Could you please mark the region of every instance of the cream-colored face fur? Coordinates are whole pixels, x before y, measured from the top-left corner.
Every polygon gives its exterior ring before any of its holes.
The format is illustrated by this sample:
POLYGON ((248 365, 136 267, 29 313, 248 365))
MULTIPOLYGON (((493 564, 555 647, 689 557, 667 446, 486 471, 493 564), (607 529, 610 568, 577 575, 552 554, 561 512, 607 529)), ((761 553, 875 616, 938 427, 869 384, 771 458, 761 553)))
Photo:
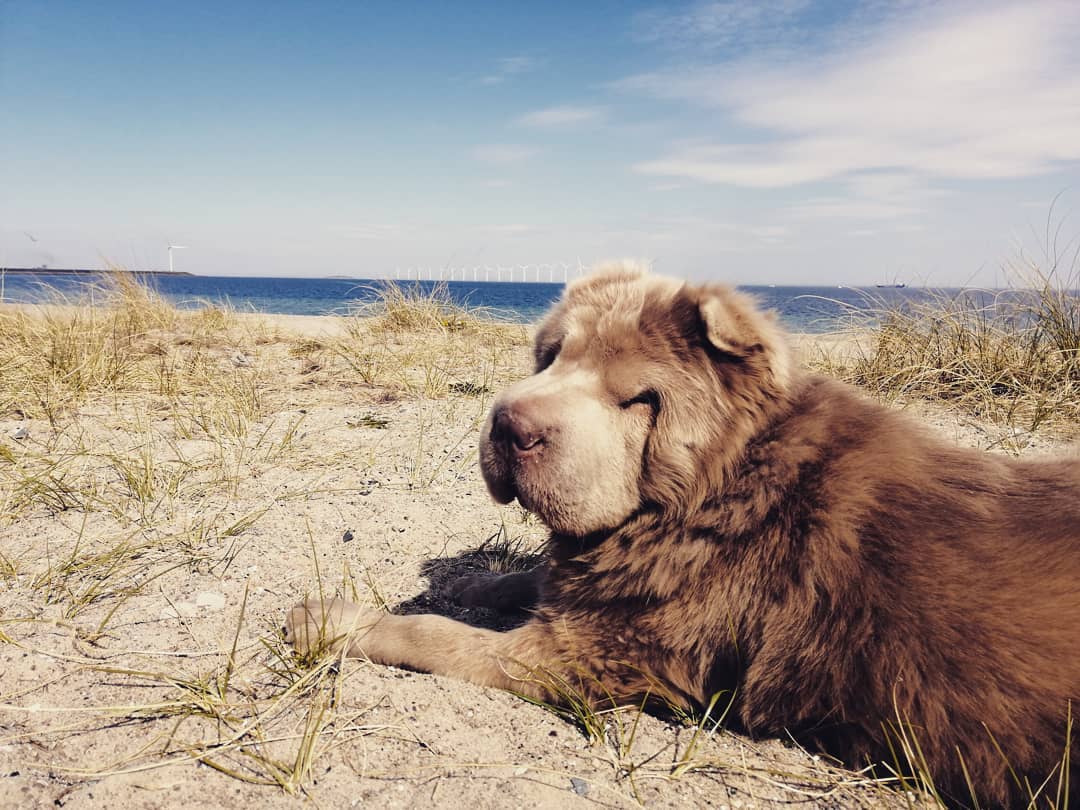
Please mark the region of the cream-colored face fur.
POLYGON ((481 432, 480 466, 492 495, 503 504, 515 498, 556 532, 579 536, 620 526, 645 500, 674 502, 697 481, 709 476, 712 456, 722 455, 721 445, 750 427, 739 423, 740 401, 772 394, 786 382, 788 361, 784 341, 747 298, 723 288, 692 288, 670 278, 651 275, 635 264, 607 265, 571 286, 537 330, 535 374, 505 390, 496 400, 481 432))
POLYGON ((572 286, 541 328, 538 346, 537 373, 505 390, 495 402, 481 433, 481 466, 492 495, 502 503, 516 498, 557 532, 581 534, 617 526, 637 507, 641 497, 638 488, 646 439, 654 425, 654 404, 648 401, 648 390, 627 338, 635 334, 645 291, 673 294, 680 286, 670 279, 635 275, 613 285, 602 296, 588 295, 589 278, 572 286))
POLYGON ((545 370, 507 389, 497 400, 483 429, 481 448, 482 469, 494 498, 505 503, 516 497, 523 506, 538 515, 555 531, 578 534, 616 526, 637 507, 639 497, 636 484, 640 476, 642 455, 652 416, 647 402, 622 408, 587 355, 557 360, 545 370), (494 422, 505 409, 517 411, 542 435, 537 444, 526 449, 512 436, 500 436, 494 422))

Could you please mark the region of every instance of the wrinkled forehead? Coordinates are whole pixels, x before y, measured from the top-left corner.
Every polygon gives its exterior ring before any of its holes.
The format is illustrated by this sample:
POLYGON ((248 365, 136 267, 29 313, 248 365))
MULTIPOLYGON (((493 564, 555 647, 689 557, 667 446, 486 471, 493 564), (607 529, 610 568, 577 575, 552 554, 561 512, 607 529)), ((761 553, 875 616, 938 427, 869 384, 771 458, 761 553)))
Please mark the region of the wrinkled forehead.
POLYGON ((559 346, 564 356, 599 355, 611 354, 634 345, 641 339, 643 319, 661 312, 667 312, 683 286, 681 282, 667 277, 625 272, 588 277, 569 285, 562 299, 541 325, 537 333, 536 352, 539 359, 554 346, 559 346))

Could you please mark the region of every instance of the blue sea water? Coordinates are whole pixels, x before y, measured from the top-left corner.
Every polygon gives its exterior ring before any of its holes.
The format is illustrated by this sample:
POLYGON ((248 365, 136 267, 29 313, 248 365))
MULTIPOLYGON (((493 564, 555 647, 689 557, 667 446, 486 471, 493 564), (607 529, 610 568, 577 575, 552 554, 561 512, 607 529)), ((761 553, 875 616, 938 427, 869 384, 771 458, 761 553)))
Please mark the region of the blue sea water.
MULTIPOLYGON (((376 298, 383 281, 358 279, 206 276, 189 275, 142 275, 137 277, 179 308, 194 308, 209 304, 230 306, 239 311, 312 315, 343 314, 376 298)), ((837 330, 849 313, 927 296, 927 292, 918 288, 886 289, 815 286, 750 286, 741 288, 755 295, 768 308, 774 309, 788 329, 799 332, 825 332, 837 330)), ((515 322, 535 322, 562 293, 563 283, 485 282, 453 281, 443 283, 450 298, 464 306, 490 308, 498 317, 515 322)), ((103 280, 95 275, 39 273, 7 274, 3 279, 2 300, 9 302, 39 302, 59 294, 72 299, 92 296, 91 289, 103 280)), ((429 292, 437 282, 412 281, 399 283, 429 292)))

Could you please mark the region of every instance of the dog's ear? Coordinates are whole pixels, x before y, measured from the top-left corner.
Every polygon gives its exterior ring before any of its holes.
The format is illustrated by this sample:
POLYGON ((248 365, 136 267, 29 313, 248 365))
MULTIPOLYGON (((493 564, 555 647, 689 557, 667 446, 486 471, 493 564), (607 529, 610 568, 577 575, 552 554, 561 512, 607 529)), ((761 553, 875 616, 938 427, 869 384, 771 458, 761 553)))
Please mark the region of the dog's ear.
POLYGON ((775 313, 762 311, 753 297, 739 291, 719 286, 710 285, 699 289, 696 299, 700 332, 723 365, 727 366, 734 362, 758 375, 760 385, 774 386, 776 390, 783 390, 790 382, 793 366, 791 350, 783 330, 778 326, 775 313))
POLYGON ((756 333, 751 321, 732 298, 728 291, 707 290, 703 294, 698 304, 699 313, 707 339, 711 345, 722 353, 738 358, 746 358, 762 348, 760 337, 756 333))

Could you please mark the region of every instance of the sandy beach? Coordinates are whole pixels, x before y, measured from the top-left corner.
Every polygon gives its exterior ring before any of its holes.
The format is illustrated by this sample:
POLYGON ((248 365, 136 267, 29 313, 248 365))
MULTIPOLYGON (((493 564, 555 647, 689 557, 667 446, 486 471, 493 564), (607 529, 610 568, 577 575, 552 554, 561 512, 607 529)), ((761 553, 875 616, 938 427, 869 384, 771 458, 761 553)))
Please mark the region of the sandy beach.
MULTIPOLYGON (((28 388, 23 413, 11 406, 0 419, 0 802, 10 807, 219 807, 223 806, 416 807, 852 807, 909 806, 904 795, 776 739, 751 741, 705 722, 624 711, 580 721, 505 693, 359 661, 299 662, 277 632, 285 609, 306 594, 336 592, 397 612, 438 612, 484 626, 505 627, 521 619, 455 607, 447 597, 447 585, 464 572, 524 565, 545 539, 542 525, 516 505, 498 506, 488 497, 476 463, 478 427, 496 390, 528 372, 528 328, 455 325, 409 331, 349 318, 195 314, 140 332, 136 362, 115 390, 92 390, 52 408, 49 389, 28 388)), ((1018 434, 933 405, 910 405, 915 416, 959 443, 1001 450, 1015 447, 1018 434)), ((1036 433, 1020 437, 1024 452, 1045 452, 1061 441, 1036 433)), ((804 357, 835 348, 836 338, 799 337, 804 357)))

